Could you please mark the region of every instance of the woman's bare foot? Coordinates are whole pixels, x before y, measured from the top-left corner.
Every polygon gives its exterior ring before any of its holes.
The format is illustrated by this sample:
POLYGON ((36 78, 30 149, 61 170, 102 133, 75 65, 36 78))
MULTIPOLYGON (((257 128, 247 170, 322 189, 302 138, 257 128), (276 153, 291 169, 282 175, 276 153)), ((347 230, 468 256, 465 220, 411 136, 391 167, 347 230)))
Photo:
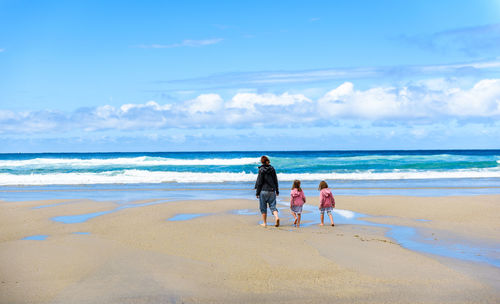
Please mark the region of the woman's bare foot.
POLYGON ((333 222, 331 225, 331 226, 335 226, 333 222))
POLYGON ((267 224, 263 223, 261 223, 260 226, 265 227, 267 227, 267 224))
POLYGON ((280 223, 280 221, 281 220, 277 219, 276 218, 275 227, 279 227, 280 223))
POLYGON ((320 226, 324 226, 324 224, 322 223, 319 224, 320 226))

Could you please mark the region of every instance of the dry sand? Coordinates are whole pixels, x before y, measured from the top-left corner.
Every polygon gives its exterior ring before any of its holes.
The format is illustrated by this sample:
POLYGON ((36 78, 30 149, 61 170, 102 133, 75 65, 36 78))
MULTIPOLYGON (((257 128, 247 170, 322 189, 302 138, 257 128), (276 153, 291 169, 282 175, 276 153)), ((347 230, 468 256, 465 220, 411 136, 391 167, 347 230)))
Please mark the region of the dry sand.
MULTIPOLYGON (((53 200, 26 202, 0 202, 0 303, 284 303, 500 303, 500 268, 486 264, 469 262, 415 252, 404 248, 386 236, 384 228, 352 225, 293 227, 285 209, 280 213, 284 218, 280 228, 259 226, 260 215, 237 215, 233 210, 246 209, 257 212, 257 200, 180 201, 125 209, 93 218, 83 223, 65 224, 50 220, 54 216, 83 214, 116 209, 115 202, 96 202, 85 200, 53 200), (184 221, 168 221, 172 216, 183 213, 204 213, 208 215, 184 221), (30 235, 49 235, 45 241, 21 240, 30 235), (53 207, 34 209, 32 208, 55 203, 53 207), (91 234, 74 234, 87 231, 91 234)), ((445 234, 500 244, 500 195, 481 196, 425 198, 395 196, 337 197, 337 207, 379 217, 369 219, 374 222, 420 227, 433 232, 437 238, 445 234), (415 219, 427 219, 431 221, 421 223, 415 219)), ((308 198, 308 204, 318 205, 316 198, 308 198)))

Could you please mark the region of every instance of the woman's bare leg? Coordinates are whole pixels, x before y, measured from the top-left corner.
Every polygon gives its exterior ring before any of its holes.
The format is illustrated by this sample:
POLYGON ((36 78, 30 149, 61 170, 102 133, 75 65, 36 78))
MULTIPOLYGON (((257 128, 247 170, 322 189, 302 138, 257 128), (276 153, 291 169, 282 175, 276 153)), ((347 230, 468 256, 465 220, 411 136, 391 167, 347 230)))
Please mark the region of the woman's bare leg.
POLYGON ((261 226, 266 227, 267 225, 267 213, 262 213, 262 217, 263 223, 262 222, 261 226))

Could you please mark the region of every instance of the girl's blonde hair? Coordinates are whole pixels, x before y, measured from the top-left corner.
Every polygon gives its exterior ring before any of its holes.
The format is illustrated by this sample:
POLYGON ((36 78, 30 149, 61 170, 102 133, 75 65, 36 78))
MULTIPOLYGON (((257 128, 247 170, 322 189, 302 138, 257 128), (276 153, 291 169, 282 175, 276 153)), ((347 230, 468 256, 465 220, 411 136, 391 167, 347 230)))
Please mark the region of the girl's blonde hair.
POLYGON ((325 188, 328 188, 328 183, 327 185, 326 181, 321 181, 319 184, 318 190, 321 190, 325 188))
POLYGON ((294 189, 298 189, 298 191, 302 191, 301 186, 300 188, 301 184, 300 180, 294 180, 292 187, 292 191, 294 189))

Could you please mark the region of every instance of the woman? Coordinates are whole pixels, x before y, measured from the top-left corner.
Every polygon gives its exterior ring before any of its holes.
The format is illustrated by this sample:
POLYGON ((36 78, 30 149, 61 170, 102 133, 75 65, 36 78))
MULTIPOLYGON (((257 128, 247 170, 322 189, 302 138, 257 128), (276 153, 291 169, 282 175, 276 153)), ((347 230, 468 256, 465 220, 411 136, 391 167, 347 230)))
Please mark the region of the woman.
POLYGON ((275 227, 279 227, 280 221, 278 215, 278 211, 276 207, 276 198, 279 194, 278 181, 275 169, 270 165, 270 159, 266 156, 261 156, 261 162, 263 164, 259 167, 259 171, 257 179, 255 186, 256 192, 256 196, 259 200, 260 204, 260 209, 262 216, 263 222, 262 226, 267 227, 267 206, 271 210, 275 218, 275 227))

